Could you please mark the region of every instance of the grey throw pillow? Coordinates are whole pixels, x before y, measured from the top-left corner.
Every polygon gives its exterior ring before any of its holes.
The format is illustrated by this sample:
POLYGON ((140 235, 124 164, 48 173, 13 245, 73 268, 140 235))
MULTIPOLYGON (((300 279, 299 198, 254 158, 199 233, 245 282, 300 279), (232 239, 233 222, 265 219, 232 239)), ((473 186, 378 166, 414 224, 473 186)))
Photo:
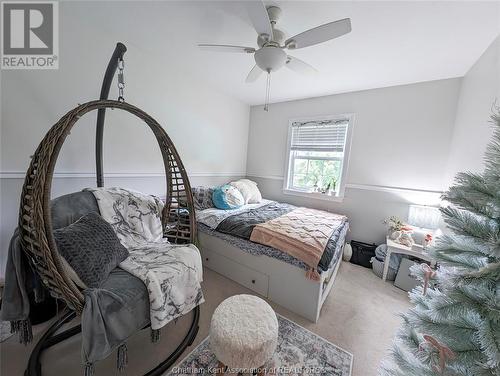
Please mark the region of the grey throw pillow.
POLYGON ((129 253, 127 249, 121 244, 111 225, 107 222, 99 215, 95 213, 89 213, 70 225, 59 229, 54 230, 54 237, 60 254, 74 271, 86 287, 99 287, 101 283, 105 281, 112 270, 128 257, 129 253))
POLYGON ((194 206, 196 210, 204 210, 210 208, 214 208, 215 206, 212 199, 214 188, 200 186, 192 188, 192 192, 193 196, 194 206))

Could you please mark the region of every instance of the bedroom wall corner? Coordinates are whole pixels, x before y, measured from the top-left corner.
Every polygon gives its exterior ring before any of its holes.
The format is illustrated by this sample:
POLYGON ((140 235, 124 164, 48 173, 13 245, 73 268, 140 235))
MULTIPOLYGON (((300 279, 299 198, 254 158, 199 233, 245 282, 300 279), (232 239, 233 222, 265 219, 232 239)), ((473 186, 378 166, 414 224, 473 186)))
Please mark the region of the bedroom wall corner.
POLYGON ((483 157, 486 147, 491 138, 493 127, 490 120, 495 104, 500 107, 500 34, 470 69, 463 78, 460 92, 447 169, 447 185, 452 184, 455 174, 461 171, 482 172, 484 168, 483 157))

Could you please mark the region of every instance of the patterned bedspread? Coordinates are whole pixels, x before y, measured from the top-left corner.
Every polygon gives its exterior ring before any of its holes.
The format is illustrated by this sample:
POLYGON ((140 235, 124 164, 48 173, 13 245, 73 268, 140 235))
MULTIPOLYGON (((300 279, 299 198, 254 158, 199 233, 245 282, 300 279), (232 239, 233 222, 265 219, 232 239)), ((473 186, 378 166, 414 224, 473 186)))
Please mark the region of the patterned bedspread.
MULTIPOLYGON (((250 241, 251 235, 255 226, 259 224, 267 222, 291 212, 298 207, 288 204, 265 200, 265 202, 254 206, 247 205, 235 211, 227 210, 210 209, 197 212, 197 218, 200 231, 222 239, 248 253, 256 255, 266 255, 280 260, 306 270, 309 268, 305 262, 278 249, 250 241), (215 216, 219 219, 216 221, 212 220, 215 216)), ((340 257, 340 251, 344 242, 349 226, 346 216, 342 220, 338 221, 325 247, 317 267, 318 272, 327 271, 337 262, 340 257)))

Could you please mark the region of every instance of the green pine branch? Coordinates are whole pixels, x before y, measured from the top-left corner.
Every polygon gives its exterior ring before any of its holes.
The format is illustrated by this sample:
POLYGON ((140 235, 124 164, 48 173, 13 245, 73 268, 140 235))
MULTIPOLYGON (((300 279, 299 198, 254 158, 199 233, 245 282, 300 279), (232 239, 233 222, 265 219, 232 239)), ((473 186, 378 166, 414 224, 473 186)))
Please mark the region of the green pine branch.
POLYGON ((459 173, 455 179, 456 185, 450 188, 442 197, 445 200, 460 208, 474 213, 478 215, 483 215, 493 219, 500 218, 500 188, 495 184, 487 182, 481 175, 470 173, 459 173))

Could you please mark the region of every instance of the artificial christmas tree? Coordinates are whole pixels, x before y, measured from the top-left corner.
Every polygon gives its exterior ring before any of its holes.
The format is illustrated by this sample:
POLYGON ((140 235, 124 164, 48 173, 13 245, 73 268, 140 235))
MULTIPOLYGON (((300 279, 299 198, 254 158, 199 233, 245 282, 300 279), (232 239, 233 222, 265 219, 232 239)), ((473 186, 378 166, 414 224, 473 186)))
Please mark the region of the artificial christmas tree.
POLYGON ((459 376, 500 376, 500 113, 497 108, 497 115, 493 116, 494 129, 493 136, 485 155, 485 169, 482 174, 462 173, 457 175, 455 183, 443 197, 449 205, 440 210, 451 233, 439 237, 429 251, 438 263, 438 268, 435 272, 427 266, 415 267, 411 271, 428 287, 419 287, 410 292, 410 299, 415 306, 403 315, 403 324, 396 336, 390 356, 382 362, 380 374, 386 376, 434 376, 438 375, 459 376))

